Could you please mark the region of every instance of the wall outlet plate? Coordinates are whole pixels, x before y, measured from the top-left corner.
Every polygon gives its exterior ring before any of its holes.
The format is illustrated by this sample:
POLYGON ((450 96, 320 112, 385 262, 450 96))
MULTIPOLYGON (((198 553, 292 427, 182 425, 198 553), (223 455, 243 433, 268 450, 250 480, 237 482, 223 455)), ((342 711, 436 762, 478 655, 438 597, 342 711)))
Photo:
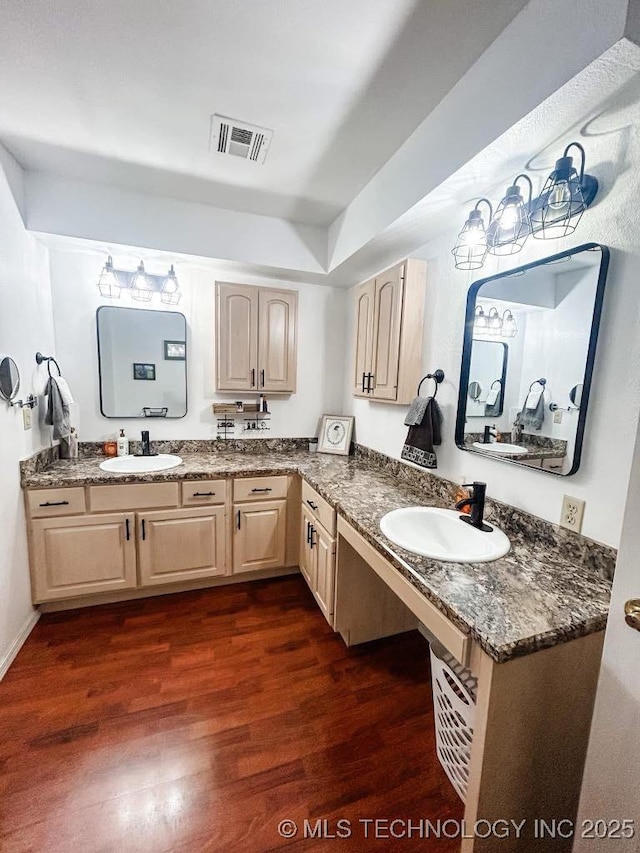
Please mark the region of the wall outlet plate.
POLYGON ((32 411, 30 407, 22 407, 23 426, 25 431, 32 429, 32 411))
POLYGON ((563 498, 560 522, 560 526, 578 533, 582 531, 582 525, 585 507, 585 501, 566 495, 563 498))
POLYGON ((563 415, 562 410, 556 410, 554 413, 553 418, 553 422, 556 424, 561 424, 563 415))

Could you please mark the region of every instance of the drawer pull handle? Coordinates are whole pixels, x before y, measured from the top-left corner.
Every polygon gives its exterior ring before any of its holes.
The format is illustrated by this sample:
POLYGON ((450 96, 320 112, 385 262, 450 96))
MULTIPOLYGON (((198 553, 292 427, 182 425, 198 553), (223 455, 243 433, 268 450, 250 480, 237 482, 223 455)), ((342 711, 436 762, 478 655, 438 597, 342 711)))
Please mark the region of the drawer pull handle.
POLYGON ((264 493, 272 491, 272 488, 254 488, 252 489, 252 493, 264 493))
POLYGON ((194 497, 215 496, 216 493, 212 491, 208 491, 210 492, 196 492, 192 493, 192 497, 194 497))
POLYGON ((125 524, 126 540, 129 541, 130 539, 130 522, 128 518, 125 520, 125 524))
POLYGON ((142 519, 141 524, 142 540, 145 541, 146 539, 146 526, 145 521, 146 520, 142 519))
POLYGON ((318 510, 318 506, 313 502, 311 500, 307 499, 306 502, 313 511, 317 511, 318 510))
POLYGON ((241 528, 241 512, 239 509, 237 512, 237 530, 240 530, 241 528))
POLYGON ((69 505, 69 501, 64 500, 62 501, 58 501, 52 502, 48 501, 44 503, 40 503, 38 506, 43 507, 64 506, 69 505))

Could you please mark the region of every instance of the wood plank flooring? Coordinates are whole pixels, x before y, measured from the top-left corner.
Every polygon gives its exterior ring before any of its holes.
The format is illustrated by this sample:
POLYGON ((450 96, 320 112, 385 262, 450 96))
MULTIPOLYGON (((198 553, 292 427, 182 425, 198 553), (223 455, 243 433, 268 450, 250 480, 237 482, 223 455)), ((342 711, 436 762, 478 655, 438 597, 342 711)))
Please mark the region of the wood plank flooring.
POLYGON ((389 850, 446 853, 459 849, 459 840, 375 839, 373 825, 358 823, 364 819, 461 820, 464 809, 438 763, 435 752, 427 643, 416 632, 350 649, 329 628, 302 579, 296 576, 43 616, 0 685, 0 850, 4 853, 144 853, 218 851, 389 850), (303 838, 304 820, 326 820, 326 833, 336 834, 336 820, 350 821, 350 838, 303 838), (292 840, 278 835, 278 823, 292 818, 301 830, 292 840))

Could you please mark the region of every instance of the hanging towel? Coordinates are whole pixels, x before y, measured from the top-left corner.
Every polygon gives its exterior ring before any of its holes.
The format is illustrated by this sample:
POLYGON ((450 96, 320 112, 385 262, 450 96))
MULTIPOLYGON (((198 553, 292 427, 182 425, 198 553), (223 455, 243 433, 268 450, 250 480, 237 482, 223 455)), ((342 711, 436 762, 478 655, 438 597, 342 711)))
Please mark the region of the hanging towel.
POLYGON ((63 404, 68 407, 69 407, 75 402, 73 397, 69 386, 67 381, 61 375, 55 378, 55 379, 62 398, 63 404))
POLYGON ((412 402, 406 417, 405 416, 404 424, 408 426, 416 426, 421 424, 430 398, 417 396, 412 402))
POLYGON ((45 424, 53 426, 53 439, 61 441, 60 454, 62 458, 68 458, 69 439, 71 431, 69 416, 69 407, 64 404, 63 398, 56 377, 51 377, 48 381, 45 393, 47 397, 47 409, 45 417, 45 424))
POLYGON ((433 397, 428 397, 424 413, 420 424, 410 426, 401 454, 401 458, 426 468, 433 469, 437 468, 437 458, 434 450, 434 446, 440 445, 442 441, 441 429, 442 415, 439 405, 433 397))
POLYGON ((485 405, 484 417, 495 417, 500 416, 502 389, 502 385, 500 380, 496 380, 492 385, 488 393, 485 405))
POLYGON ((522 428, 540 430, 543 424, 545 415, 545 408, 544 389, 541 385, 539 388, 533 389, 528 393, 520 416, 520 424, 522 428))

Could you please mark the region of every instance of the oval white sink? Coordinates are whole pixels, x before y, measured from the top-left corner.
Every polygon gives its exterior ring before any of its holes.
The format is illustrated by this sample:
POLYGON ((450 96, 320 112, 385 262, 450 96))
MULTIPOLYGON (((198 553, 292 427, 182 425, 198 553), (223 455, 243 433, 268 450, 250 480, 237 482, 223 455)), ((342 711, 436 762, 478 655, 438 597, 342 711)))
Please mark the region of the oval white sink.
POLYGON ((169 469, 177 466, 181 464, 183 460, 179 456, 168 454, 161 454, 154 456, 138 456, 130 455, 111 458, 100 463, 99 467, 103 470, 113 473, 144 473, 155 472, 169 469))
POLYGON ((428 507, 412 507, 390 511, 380 521, 380 530, 392 542, 413 553, 434 559, 451 562, 469 563, 493 561, 507 554, 510 549, 510 541, 501 530, 493 526, 490 532, 480 531, 461 520, 459 512, 444 509, 428 507))
POLYGON ((524 447, 517 445, 501 442, 493 442, 489 444, 486 444, 482 442, 473 442, 473 447, 486 452, 508 455, 526 455, 528 451, 524 447))

